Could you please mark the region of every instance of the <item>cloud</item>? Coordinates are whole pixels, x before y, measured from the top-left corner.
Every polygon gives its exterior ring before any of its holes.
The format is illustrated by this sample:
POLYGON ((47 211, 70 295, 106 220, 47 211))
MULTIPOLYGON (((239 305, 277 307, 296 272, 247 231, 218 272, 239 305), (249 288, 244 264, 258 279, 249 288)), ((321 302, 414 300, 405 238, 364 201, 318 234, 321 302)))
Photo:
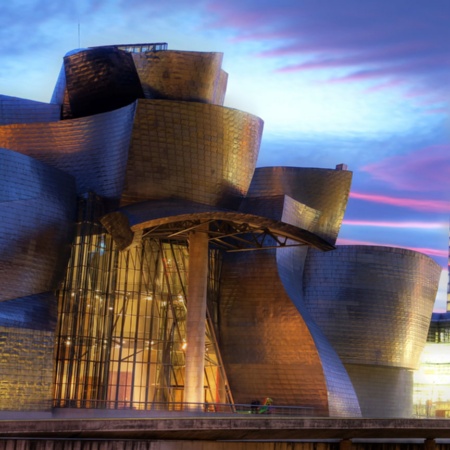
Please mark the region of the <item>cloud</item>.
POLYGON ((215 20, 211 22, 211 26, 234 29, 236 42, 252 41, 264 43, 264 49, 257 54, 262 57, 278 59, 280 72, 315 70, 326 70, 331 74, 334 68, 342 71, 328 77, 331 82, 371 81, 384 84, 386 88, 404 82, 420 86, 423 94, 437 91, 444 92, 449 80, 450 66, 448 57, 450 50, 450 4, 445 0, 417 0, 413 2, 406 0, 366 2, 359 0, 347 0, 340 2, 322 0, 282 1, 230 0, 226 2, 211 0, 207 3, 209 13, 215 14, 215 20))
POLYGON ((401 221, 384 221, 352 220, 344 220, 343 224, 351 226, 379 227, 388 228, 394 228, 409 229, 413 228, 426 229, 440 229, 449 225, 442 222, 423 222, 401 221))
POLYGON ((350 192, 350 198, 388 205, 411 209, 416 211, 427 212, 433 212, 440 213, 450 211, 450 202, 448 201, 436 200, 394 197, 386 195, 368 194, 357 192, 350 192))
MULTIPOLYGON (((450 144, 445 145, 431 145, 409 153, 409 154, 393 156, 365 166, 359 170, 369 173, 375 179, 384 182, 397 189, 412 191, 429 192, 446 192, 450 194, 450 144)), ((445 207, 448 211, 449 206, 445 207)))

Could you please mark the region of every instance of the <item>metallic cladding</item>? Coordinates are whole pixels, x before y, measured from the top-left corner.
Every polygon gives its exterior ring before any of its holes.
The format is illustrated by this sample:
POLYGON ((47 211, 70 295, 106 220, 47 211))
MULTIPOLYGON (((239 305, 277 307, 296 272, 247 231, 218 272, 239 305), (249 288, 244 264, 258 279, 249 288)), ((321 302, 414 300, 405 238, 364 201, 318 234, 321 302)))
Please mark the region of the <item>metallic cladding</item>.
POLYGON ((303 288, 302 272, 308 248, 291 247, 276 250, 276 260, 278 275, 282 283, 284 290, 299 312, 305 322, 314 341, 323 369, 327 390, 329 408, 328 412, 330 416, 338 417, 349 416, 358 418, 361 414, 359 403, 351 381, 338 355, 323 332, 311 316, 304 303, 302 294, 303 288))
POLYGON ((65 79, 72 117, 77 118, 111 111, 133 103, 138 98, 143 98, 144 94, 139 79, 131 54, 113 47, 101 47, 84 50, 64 56, 65 79))
POLYGON ((223 54, 210 52, 196 52, 165 50, 165 51, 133 53, 133 57, 146 99, 162 99, 199 102, 222 105, 226 89, 227 75, 221 69, 223 54))
POLYGON ((0 148, 0 265, 2 280, 2 288, 0 292, 0 301, 15 299, 53 290, 63 275, 69 254, 69 247, 75 210, 75 184, 72 177, 22 154, 0 148))
POLYGON ((53 357, 55 340, 54 332, 33 329, 5 327, 0 326, 1 381, 0 386, 0 410, 26 410, 49 411, 51 407, 53 380, 54 361, 53 357))
POLYGON ((54 332, 56 326, 57 314, 57 301, 54 292, 45 292, 24 297, 0 302, 0 327, 4 327, 23 328, 54 332))
POLYGON ((328 404, 327 387, 319 354, 310 332, 304 320, 287 295, 278 276, 274 250, 259 252, 231 253, 224 255, 222 271, 219 334, 218 339, 222 357, 232 393, 236 403, 247 403, 270 396, 276 405, 295 405, 313 408, 313 415, 328 415, 328 404))
POLYGON ((413 417, 413 371, 402 368, 368 365, 345 364, 345 367, 351 379, 358 397, 363 417, 370 418, 388 418, 413 417))
POLYGON ((59 105, 45 103, 19 98, 2 95, 0 95, 0 125, 31 123, 36 122, 52 122, 60 120, 61 109, 59 105))
POLYGON ((122 192, 135 107, 132 103, 131 105, 111 112, 84 118, 47 123, 17 124, 0 126, 0 147, 4 147, 30 156, 62 171, 73 176, 76 180, 77 192, 80 195, 89 191, 94 191, 99 195, 109 199, 119 199, 122 192))
POLYGON ((312 230, 331 243, 335 243, 341 225, 349 194, 352 176, 352 172, 343 170, 289 167, 265 167, 256 169, 247 197, 254 197, 280 195, 288 195, 297 201, 317 210, 321 213, 316 229, 312 230))
POLYGON ((246 197, 242 202, 239 208, 239 211, 247 213, 257 214, 265 217, 284 222, 309 231, 314 231, 317 227, 317 223, 320 216, 320 212, 297 201, 286 195, 267 196, 269 197, 246 197))
POLYGON ((369 246, 339 246, 334 252, 320 253, 313 250, 309 250, 304 273, 304 295, 305 303, 312 316, 330 341, 345 364, 365 364, 416 369, 426 339, 441 270, 439 265, 425 255, 405 249, 369 246))
POLYGON ((254 170, 259 150, 263 124, 262 120, 252 115, 236 110, 208 104, 162 100, 138 100, 127 167, 125 186, 122 198, 123 205, 140 201, 178 198, 209 205, 233 208, 237 206, 247 192, 254 170))

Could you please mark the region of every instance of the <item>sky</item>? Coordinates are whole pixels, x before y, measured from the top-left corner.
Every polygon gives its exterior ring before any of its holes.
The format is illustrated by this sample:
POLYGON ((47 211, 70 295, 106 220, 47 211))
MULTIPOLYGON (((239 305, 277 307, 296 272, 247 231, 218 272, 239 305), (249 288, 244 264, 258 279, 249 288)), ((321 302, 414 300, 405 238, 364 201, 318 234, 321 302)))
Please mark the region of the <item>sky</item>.
POLYGON ((344 162, 353 173, 352 189, 338 244, 384 245, 408 248, 425 253, 443 267, 435 311, 444 311, 446 299, 450 205, 450 0, 174 0, 167 2, 143 0, 15 0, 0 3, 0 94, 49 102, 65 53, 75 48, 114 44, 167 42, 171 50, 212 51, 224 53, 223 69, 230 73, 225 106, 243 110, 261 117, 265 123, 258 166, 290 166, 332 168, 344 162))

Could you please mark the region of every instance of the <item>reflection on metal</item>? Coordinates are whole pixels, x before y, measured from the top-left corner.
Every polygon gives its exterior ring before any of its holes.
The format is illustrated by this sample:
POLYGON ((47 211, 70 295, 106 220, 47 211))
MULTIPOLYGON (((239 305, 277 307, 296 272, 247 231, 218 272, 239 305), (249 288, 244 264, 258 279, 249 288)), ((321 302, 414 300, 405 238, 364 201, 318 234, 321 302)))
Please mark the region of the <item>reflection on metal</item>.
POLYGON ((263 124, 262 119, 247 113, 214 105, 191 102, 183 102, 164 100, 138 100, 127 167, 125 186, 122 196, 122 205, 150 200, 158 200, 177 198, 212 206, 235 208, 246 194, 251 181, 258 154, 263 124))
POLYGON ((367 246, 339 246, 334 252, 327 254, 310 251, 307 260, 304 279, 305 302, 311 315, 331 342, 347 368, 357 390, 362 410, 366 416, 382 415, 386 417, 404 417, 412 414, 412 386, 410 370, 416 369, 426 339, 441 270, 440 266, 425 255, 405 249, 367 246), (392 385, 395 380, 401 380, 405 390, 397 390, 397 396, 392 398, 393 393, 385 385, 392 385), (367 377, 371 369, 373 374, 379 374, 378 383, 374 383, 377 377, 367 377), (400 370, 389 370, 396 367, 400 370))
POLYGON ((352 172, 344 170, 290 167, 267 167, 256 169, 247 197, 255 197, 279 195, 287 195, 295 200, 319 211, 320 215, 315 229, 311 230, 332 244, 335 243, 342 221, 350 190, 352 172))

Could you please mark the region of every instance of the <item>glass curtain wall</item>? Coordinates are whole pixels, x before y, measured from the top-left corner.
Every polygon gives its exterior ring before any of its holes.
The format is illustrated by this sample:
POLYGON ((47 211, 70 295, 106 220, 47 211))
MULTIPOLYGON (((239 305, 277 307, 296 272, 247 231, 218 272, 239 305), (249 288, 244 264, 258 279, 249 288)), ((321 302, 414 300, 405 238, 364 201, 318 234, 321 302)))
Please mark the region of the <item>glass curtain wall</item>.
MULTIPOLYGON (((94 199, 90 198, 82 208, 86 212, 79 222, 64 285, 59 294, 59 316, 56 354, 55 407, 131 409, 180 409, 183 401, 186 338, 185 327, 187 302, 186 295, 189 258, 187 242, 144 238, 140 243, 120 253, 95 217, 94 199)), ((207 330, 205 356, 205 402, 210 403, 231 403, 211 321, 207 319, 207 330)), ((220 253, 212 251, 210 257, 209 303, 213 305, 217 302, 218 283, 220 272, 220 253)))

